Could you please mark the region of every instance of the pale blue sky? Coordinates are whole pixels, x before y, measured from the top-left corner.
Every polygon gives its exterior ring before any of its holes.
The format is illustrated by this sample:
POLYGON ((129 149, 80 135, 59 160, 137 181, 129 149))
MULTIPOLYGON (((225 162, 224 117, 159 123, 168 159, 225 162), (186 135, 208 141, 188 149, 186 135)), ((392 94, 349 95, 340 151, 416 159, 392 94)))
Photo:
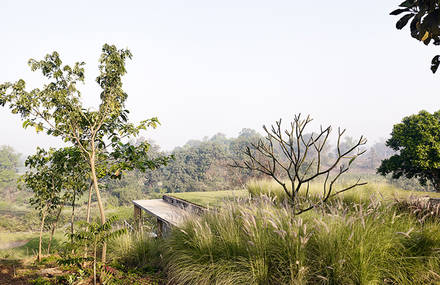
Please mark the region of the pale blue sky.
MULTIPOLYGON (((366 1, 237 1, 11 1, 2 0, 0 4, 1 57, 0 82, 14 80, 21 77, 29 81, 31 86, 42 85, 41 77, 28 71, 27 60, 32 57, 39 58, 55 49, 60 53, 65 62, 86 61, 87 84, 82 88, 84 100, 87 104, 96 104, 99 98, 97 86, 94 82, 97 72, 97 62, 103 42, 130 48, 135 57, 128 65, 128 73, 123 82, 129 96, 127 104, 132 119, 136 121, 154 116, 160 119, 162 126, 145 134, 156 141, 163 149, 170 149, 191 139, 199 139, 219 132, 235 137, 241 129, 247 127, 260 131, 263 124, 268 124, 279 118, 290 120, 295 113, 311 114, 318 123, 346 127, 348 135, 357 136, 364 133, 371 143, 390 134, 392 126, 406 116, 424 109, 432 112, 439 109, 440 98, 439 94, 440 74, 432 75, 429 69, 430 58, 438 52, 435 47, 427 47, 411 38, 408 31, 396 31, 395 25, 396 18, 387 14, 401 2, 380 0, 366 1)), ((19 117, 11 115, 8 109, 0 109, 0 145, 8 144, 25 153, 33 152, 37 145, 43 146, 56 145, 56 141, 31 130, 22 130, 19 117)))

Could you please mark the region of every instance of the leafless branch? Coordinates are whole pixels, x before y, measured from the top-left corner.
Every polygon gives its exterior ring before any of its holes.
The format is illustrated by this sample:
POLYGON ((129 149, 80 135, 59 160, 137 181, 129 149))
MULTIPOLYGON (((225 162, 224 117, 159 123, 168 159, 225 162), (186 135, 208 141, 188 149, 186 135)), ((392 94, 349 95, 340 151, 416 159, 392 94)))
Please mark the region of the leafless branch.
POLYGON ((339 178, 348 171, 352 164, 360 155, 364 154, 365 150, 360 150, 361 146, 366 144, 366 140, 362 135, 354 144, 342 149, 342 138, 346 130, 337 129, 336 156, 329 162, 323 163, 323 154, 325 147, 328 143, 332 129, 330 125, 324 129, 321 125, 318 133, 305 134, 305 130, 312 120, 308 115, 304 120, 299 113, 290 124, 290 128, 282 131, 282 119, 278 120, 270 128, 263 126, 266 136, 264 140, 260 140, 256 143, 252 143, 244 151, 245 159, 239 163, 235 161, 232 166, 259 172, 271 177, 282 187, 292 203, 295 213, 299 214, 326 202, 330 198, 345 191, 367 184, 359 181, 340 190, 334 190, 339 178), (323 177, 322 192, 318 202, 312 203, 310 197, 310 183, 319 177, 323 177), (298 197, 305 186, 305 204, 299 202, 298 197), (290 183, 289 188, 286 183, 286 179, 290 183))

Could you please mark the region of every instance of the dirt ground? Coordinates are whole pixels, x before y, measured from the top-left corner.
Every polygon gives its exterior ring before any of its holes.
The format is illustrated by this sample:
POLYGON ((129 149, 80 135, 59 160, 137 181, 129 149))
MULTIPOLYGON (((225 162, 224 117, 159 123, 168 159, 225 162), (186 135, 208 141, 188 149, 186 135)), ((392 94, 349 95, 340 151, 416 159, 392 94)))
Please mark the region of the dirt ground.
MULTIPOLYGON (((4 260, 0 259, 0 285, 35 284, 35 280, 48 282, 51 284, 60 284, 57 278, 57 277, 71 273, 72 272, 59 270, 61 269, 54 264, 40 265, 38 266, 34 264, 35 259, 19 260, 4 260)), ((155 285, 164 284, 164 281, 156 276, 152 275, 134 275, 118 274, 113 280, 115 284, 128 284, 151 285, 155 285)), ((92 284, 92 277, 88 277, 77 281, 74 283, 83 285, 88 284, 92 284)), ((61 284, 67 284, 68 283, 62 282, 61 284)))
POLYGON ((4 260, 0 260, 0 285, 13 284, 32 284, 32 281, 40 276, 40 269, 34 266, 30 265, 28 261, 4 260))

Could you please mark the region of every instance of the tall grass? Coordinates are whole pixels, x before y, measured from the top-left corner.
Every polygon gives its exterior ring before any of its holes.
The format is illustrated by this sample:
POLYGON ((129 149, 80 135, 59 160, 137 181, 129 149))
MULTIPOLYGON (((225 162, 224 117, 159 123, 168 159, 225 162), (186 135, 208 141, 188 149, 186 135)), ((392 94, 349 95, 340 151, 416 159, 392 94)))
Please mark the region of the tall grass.
POLYGON ((169 195, 179 198, 184 199, 205 207, 213 207, 220 206, 224 200, 230 200, 236 198, 244 198, 248 196, 248 192, 241 189, 239 190, 226 190, 203 192, 189 192, 173 193, 169 195))
MULTIPOLYGON (((338 197, 347 202, 368 202, 371 196, 377 196, 389 201, 399 198, 407 198, 411 196, 417 197, 424 196, 436 197, 440 198, 440 193, 414 191, 404 190, 393 185, 383 182, 373 182, 366 185, 360 186, 340 194, 338 197)), ((250 182, 246 185, 246 189, 252 197, 258 197, 264 194, 278 201, 284 201, 288 198, 283 189, 279 184, 272 180, 255 180, 250 182)), ((323 189, 322 187, 323 183, 317 182, 310 183, 309 193, 311 197, 317 199, 322 195, 323 189)), ((351 181, 345 181, 336 185, 336 190, 349 186, 351 181)), ((299 196, 304 196, 304 189, 299 192, 299 196)), ((289 190, 291 189, 289 183, 287 183, 289 190)))
MULTIPOLYGON (((165 240, 155 239, 145 234, 128 234, 119 238, 111 244, 113 255, 124 265, 150 271, 165 270, 169 284, 399 284, 440 284, 440 231, 439 208, 427 208, 418 202, 396 202, 395 197, 405 198, 418 193, 403 190, 384 183, 374 183, 347 193, 333 199, 327 204, 298 216, 293 216, 293 210, 285 200, 284 192, 278 185, 267 180, 249 183, 247 189, 253 198, 237 198, 233 201, 227 201, 220 207, 201 216, 189 216, 180 228, 175 228, 165 240)), ((310 192, 316 194, 320 192, 319 183, 312 185, 310 192)))
POLYGON ((156 239, 147 233, 137 232, 127 232, 127 233, 112 240, 109 245, 110 258, 111 258, 127 268, 135 268, 142 271, 149 272, 156 272, 162 267, 162 263, 161 252, 162 254, 161 244, 162 240, 156 239))
POLYGON ((434 222, 421 223, 412 215, 399 213, 394 206, 375 199, 366 204, 346 203, 336 199, 329 205, 297 217, 292 215, 292 209, 287 206, 279 207, 268 196, 249 202, 228 203, 216 212, 211 212, 199 218, 195 217, 188 219, 181 229, 175 229, 165 243, 165 260, 170 283, 177 284, 382 284, 386 283, 401 284, 430 284, 440 280, 440 226, 434 222))

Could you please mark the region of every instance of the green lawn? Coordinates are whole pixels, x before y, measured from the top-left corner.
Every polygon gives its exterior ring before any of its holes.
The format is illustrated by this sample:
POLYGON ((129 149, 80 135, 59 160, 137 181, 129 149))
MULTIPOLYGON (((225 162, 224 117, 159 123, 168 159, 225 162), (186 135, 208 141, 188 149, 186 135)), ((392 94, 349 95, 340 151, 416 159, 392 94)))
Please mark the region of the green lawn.
MULTIPOLYGON (((0 250, 0 259, 18 259, 30 257, 35 255, 38 250, 39 237, 39 233, 22 232, 12 233, 2 232, 0 235, 0 243, 8 243, 20 241, 27 241, 27 243, 18 247, 10 249, 4 249, 0 250)), ((52 243, 52 248, 56 249, 62 246, 62 244, 65 240, 65 236, 62 230, 58 230, 55 234, 52 243)), ((49 238, 49 233, 44 233, 43 238, 43 253, 46 254, 45 250, 47 246, 49 238)))
POLYGON ((34 232, 0 232, 0 244, 18 241, 22 240, 26 240, 36 236, 36 233, 34 232))
MULTIPOLYGON (((10 249, 4 249, 0 246, 0 259, 19 259, 34 256, 38 249, 39 236, 39 232, 35 231, 19 231, 15 232, 4 230, 6 231, 0 231, 0 245, 5 246, 16 242, 20 243, 26 241, 26 244, 10 249)), ((133 210, 132 206, 123 206, 119 207, 108 208, 106 211, 106 217, 117 216, 120 220, 122 224, 123 219, 129 221, 133 218, 133 210)), ((58 229, 56 230, 52 244, 52 248, 56 249, 63 246, 63 242, 66 241, 65 233, 66 229, 58 229)), ((76 220, 81 221, 85 220, 85 205, 77 210, 76 220)), ((43 253, 46 254, 46 250, 49 238, 49 231, 45 231, 43 235, 43 253)), ((99 214, 95 206, 92 211, 92 220, 99 220, 99 214)), ((64 215, 70 219, 70 209, 66 208, 63 212, 64 215)), ((8 217, 0 214, 0 218, 8 219, 8 217)), ((39 222, 37 218, 38 225, 39 227, 39 222)), ((65 221, 62 224, 69 222, 65 221)))
POLYGON ((204 206, 217 206, 223 201, 228 199, 248 197, 248 192, 245 190, 227 190, 225 191, 220 191, 198 192, 172 193, 168 194, 170 195, 179 198, 204 206))

